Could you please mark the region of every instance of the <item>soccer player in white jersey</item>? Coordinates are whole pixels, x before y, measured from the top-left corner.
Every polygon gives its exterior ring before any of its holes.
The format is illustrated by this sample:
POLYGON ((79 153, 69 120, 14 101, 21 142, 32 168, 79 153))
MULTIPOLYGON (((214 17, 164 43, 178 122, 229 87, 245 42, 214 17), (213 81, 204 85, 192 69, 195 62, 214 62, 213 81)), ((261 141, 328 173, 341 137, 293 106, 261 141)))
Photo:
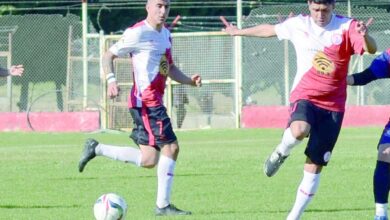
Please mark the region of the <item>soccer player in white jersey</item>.
MULTIPOLYGON (((375 205, 376 207, 375 220, 388 220, 388 201, 390 186, 390 118, 383 131, 377 147, 378 151, 376 166, 373 177, 373 186, 375 205)), ((390 47, 387 50, 375 58, 371 64, 367 69, 360 73, 356 73, 348 76, 347 81, 348 85, 365 85, 375 80, 380 79, 390 78, 390 47)))
POLYGON ((157 165, 157 176, 158 182, 157 197, 155 215, 188 215, 192 213, 178 209, 170 202, 171 191, 174 175, 174 170, 179 151, 179 145, 173 131, 170 119, 163 104, 163 97, 167 76, 180 83, 195 86, 201 86, 201 77, 196 74, 188 77, 175 66, 172 59, 171 38, 170 32, 164 25, 169 13, 170 0, 148 0, 146 4, 147 18, 125 31, 121 39, 104 54, 102 64, 108 82, 107 95, 112 98, 118 97, 119 88, 115 78, 113 61, 117 57, 128 55, 132 58, 134 85, 129 94, 128 106, 134 122, 134 126, 131 137, 140 148, 112 146, 100 143, 92 139, 87 139, 79 164, 79 171, 82 172, 87 163, 96 156, 103 156, 146 168, 152 168, 157 165))
POLYGON ((288 220, 299 219, 308 204, 316 192, 320 181, 320 173, 323 167, 327 165, 339 134, 345 109, 348 65, 350 60, 350 56, 354 54, 361 54, 365 51, 372 53, 376 52, 376 43, 368 34, 367 27, 363 22, 334 14, 335 0, 307 0, 310 15, 300 15, 288 18, 283 22, 275 25, 263 24, 241 30, 225 21, 224 31, 233 36, 277 37, 281 40, 287 39, 293 43, 297 56, 297 71, 290 96, 291 107, 289 120, 280 143, 264 163, 264 171, 267 176, 273 176, 284 161, 289 155, 292 148, 300 143, 306 137, 310 136, 305 152, 307 157, 304 167, 304 175, 297 191, 295 203, 287 218, 288 220))

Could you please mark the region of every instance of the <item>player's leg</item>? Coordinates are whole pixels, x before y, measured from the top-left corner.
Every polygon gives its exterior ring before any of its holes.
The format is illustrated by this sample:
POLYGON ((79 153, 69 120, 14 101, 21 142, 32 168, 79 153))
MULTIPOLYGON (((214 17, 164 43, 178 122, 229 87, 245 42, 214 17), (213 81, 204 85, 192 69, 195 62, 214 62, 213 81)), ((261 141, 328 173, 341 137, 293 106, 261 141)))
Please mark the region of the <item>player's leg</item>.
POLYGON ((311 127, 309 123, 312 123, 314 117, 312 109, 313 107, 311 103, 307 101, 302 100, 297 102, 292 105, 291 110, 291 114, 289 122, 289 127, 284 131, 283 136, 281 141, 275 149, 267 159, 264 165, 264 173, 270 177, 274 175, 278 170, 281 165, 289 155, 292 149, 300 143, 304 138, 308 136, 311 127))
POLYGON ((171 191, 173 184, 174 175, 174 171, 176 164, 177 157, 179 152, 179 146, 176 140, 175 142, 168 144, 163 145, 161 152, 160 159, 158 165, 158 169, 157 173, 158 177, 158 189, 156 205, 157 205, 155 212, 156 212, 156 215, 187 215, 191 214, 191 212, 178 209, 171 203, 170 199, 171 195, 171 191))
POLYGON ((296 220, 300 219, 300 218, 307 206, 310 202, 315 194, 318 188, 320 181, 320 173, 323 166, 314 164, 308 157, 304 167, 304 172, 303 177, 297 191, 296 196, 295 202, 286 220, 296 220))
MULTIPOLYGON (((97 156, 104 156, 108 158, 116 160, 134 164, 137 166, 141 166, 141 152, 138 148, 132 147, 126 147, 111 145, 103 144, 93 139, 88 139, 85 143, 84 148, 79 164, 79 171, 82 172, 88 162, 97 156)), ((157 156, 154 157, 158 158, 157 156)))
POLYGON ((88 139, 85 143, 83 152, 81 158, 79 162, 79 171, 82 172, 89 161, 98 156, 104 156, 108 158, 116 160, 134 164, 137 166, 142 166, 148 168, 152 168, 157 163, 158 159, 158 154, 157 150, 152 147, 148 146, 149 135, 145 128, 145 124, 142 117, 142 110, 139 108, 132 108, 130 112, 134 122, 134 127, 131 136, 135 143, 140 146, 140 149, 133 147, 124 147, 100 143, 93 139, 88 139), (141 147, 144 145, 146 147, 141 147))
POLYGON ((378 146, 378 157, 373 177, 375 205, 376 205, 376 215, 375 219, 388 220, 388 215, 387 211, 388 207, 388 199, 390 187, 390 121, 386 126, 383 132, 380 140, 378 146))
POLYGON ((317 114, 319 120, 312 124, 310 136, 307 147, 305 151, 307 158, 304 168, 304 175, 298 188, 294 205, 287 218, 289 220, 294 220, 299 219, 317 191, 320 181, 320 174, 323 166, 326 166, 330 159, 331 153, 336 143, 341 127, 343 117, 343 113, 331 112, 317 108, 317 114))
POLYGON ((149 141, 153 141, 161 149, 160 156, 158 163, 157 172, 158 185, 155 214, 158 215, 186 215, 191 214, 191 212, 183 211, 172 205, 170 200, 172 185, 173 187, 174 172, 179 151, 179 147, 176 136, 173 131, 171 121, 167 114, 166 109, 164 106, 153 107, 148 109, 148 121, 149 141))

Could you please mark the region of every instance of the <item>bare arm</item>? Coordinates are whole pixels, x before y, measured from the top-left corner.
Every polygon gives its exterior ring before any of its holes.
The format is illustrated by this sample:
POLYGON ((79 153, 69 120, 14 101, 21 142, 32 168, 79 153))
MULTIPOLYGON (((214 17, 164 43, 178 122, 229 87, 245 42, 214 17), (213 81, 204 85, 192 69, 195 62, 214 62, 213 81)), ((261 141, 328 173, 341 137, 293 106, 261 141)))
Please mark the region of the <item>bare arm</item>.
POLYGON ((373 22, 373 18, 371 18, 365 23, 362 21, 358 21, 356 24, 355 30, 361 35, 363 36, 364 40, 364 44, 363 46, 365 51, 371 54, 374 54, 377 50, 377 46, 375 41, 368 33, 368 29, 367 27, 373 22))
POLYGON ((175 81, 180 83, 181 84, 185 84, 200 87, 201 85, 201 79, 200 75, 196 74, 195 74, 190 77, 189 77, 186 75, 179 69, 173 64, 170 66, 169 77, 175 81))
POLYGON ((112 53, 110 51, 106 51, 103 55, 102 62, 102 67, 105 74, 106 75, 110 73, 114 73, 114 62, 113 64, 114 59, 118 56, 116 56, 112 53))
POLYGON ((377 46, 375 41, 372 37, 367 34, 364 37, 364 47, 365 51, 366 51, 371 54, 372 54, 376 53, 377 49, 377 46))
POLYGON ((6 77, 10 75, 13 76, 21 76, 23 74, 24 70, 24 69, 23 65, 14 65, 9 68, 11 69, 8 69, 0 67, 0 76, 2 77, 6 77))
POLYGON ((231 24, 230 25, 225 27, 223 30, 225 32, 231 35, 232 36, 244 36, 263 37, 271 37, 276 36, 275 27, 274 25, 268 24, 262 24, 248 28, 243 29, 239 29, 235 26, 231 24))
POLYGON ((119 94, 120 89, 118 85, 117 84, 116 79, 114 73, 114 60, 117 56, 110 52, 111 51, 106 51, 103 56, 102 59, 102 66, 105 77, 107 81, 107 95, 112 99, 118 96, 119 94))

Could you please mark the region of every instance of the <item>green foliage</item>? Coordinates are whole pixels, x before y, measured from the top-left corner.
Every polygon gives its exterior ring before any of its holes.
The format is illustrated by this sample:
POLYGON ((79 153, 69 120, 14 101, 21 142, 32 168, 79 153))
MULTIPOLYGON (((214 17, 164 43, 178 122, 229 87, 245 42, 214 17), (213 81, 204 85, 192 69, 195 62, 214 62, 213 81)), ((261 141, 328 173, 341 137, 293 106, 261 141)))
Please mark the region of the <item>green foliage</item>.
MULTIPOLYGON (((65 219, 92 219, 92 208, 94 201, 104 192, 116 192, 125 198, 129 206, 128 219, 154 219, 153 210, 155 202, 156 184, 155 169, 148 170, 100 157, 90 162, 83 173, 78 173, 77 164, 85 138, 94 137, 102 142, 121 145, 133 145, 125 134, 84 134, 64 133, 60 134, 44 133, 0 133, 1 176, 0 219, 65 219)), ((269 178, 262 173, 262 165, 267 156, 279 141, 282 131, 278 129, 242 129, 238 130, 209 130, 176 132, 182 146, 175 173, 175 180, 172 198, 174 204, 181 208, 193 211, 193 217, 178 217, 173 219, 235 219, 281 219, 285 218, 294 201, 297 187, 301 179, 304 159, 304 143, 297 147, 276 176, 269 178)), ((374 212, 372 194, 372 176, 376 158, 376 144, 382 128, 343 129, 329 166, 324 169, 319 190, 302 219, 325 219, 329 220, 350 219, 371 219, 374 212)))

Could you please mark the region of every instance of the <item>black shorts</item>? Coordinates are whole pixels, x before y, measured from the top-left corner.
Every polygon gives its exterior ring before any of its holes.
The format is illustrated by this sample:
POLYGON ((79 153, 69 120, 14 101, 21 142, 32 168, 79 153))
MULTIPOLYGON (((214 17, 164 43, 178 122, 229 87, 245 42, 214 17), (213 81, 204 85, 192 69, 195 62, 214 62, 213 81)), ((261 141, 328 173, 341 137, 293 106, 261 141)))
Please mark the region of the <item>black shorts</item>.
POLYGON ((162 145, 171 143, 177 140, 176 136, 173 130, 170 119, 167 114, 165 106, 156 106, 158 107, 131 108, 129 110, 134 122, 133 130, 130 136, 134 141, 138 145, 147 145, 155 147, 157 150, 162 145))
POLYGON ((310 124, 311 128, 309 136, 309 140, 306 148, 305 153, 307 156, 314 164, 326 166, 331 156, 332 151, 335 145, 339 135, 343 120, 344 112, 337 112, 331 111, 321 108, 306 100, 300 100, 292 104, 291 104, 289 125, 294 121, 304 121, 310 124))

